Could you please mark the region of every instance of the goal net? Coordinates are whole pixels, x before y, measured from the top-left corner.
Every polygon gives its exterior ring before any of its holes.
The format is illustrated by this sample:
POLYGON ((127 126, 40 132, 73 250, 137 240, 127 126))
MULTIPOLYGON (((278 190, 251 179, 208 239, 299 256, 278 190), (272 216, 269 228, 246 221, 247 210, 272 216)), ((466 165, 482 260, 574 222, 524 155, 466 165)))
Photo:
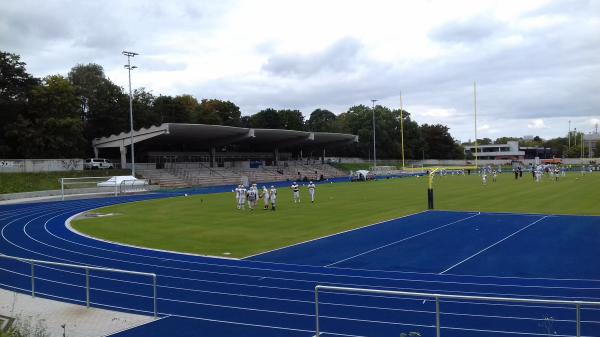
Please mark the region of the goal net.
POLYGON ((92 177, 60 178, 59 181, 61 188, 61 199, 64 200, 65 196, 74 195, 101 195, 103 194, 116 196, 120 194, 142 192, 148 191, 148 181, 145 179, 137 179, 132 176, 115 176, 109 177, 105 176, 103 177, 92 177))

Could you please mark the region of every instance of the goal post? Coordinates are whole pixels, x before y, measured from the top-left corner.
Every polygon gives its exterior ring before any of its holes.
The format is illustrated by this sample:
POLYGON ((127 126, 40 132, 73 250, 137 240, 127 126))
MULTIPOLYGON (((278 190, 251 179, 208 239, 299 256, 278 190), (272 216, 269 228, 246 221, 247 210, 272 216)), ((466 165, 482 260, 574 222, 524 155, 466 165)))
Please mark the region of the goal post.
POLYGON ((65 200, 65 196, 79 194, 100 194, 118 196, 119 194, 143 192, 147 191, 149 183, 147 179, 138 179, 127 176, 102 176, 100 177, 79 177, 75 178, 61 177, 59 180, 60 186, 61 200, 65 200))
POLYGON ((428 189, 427 193, 428 205, 428 209, 432 210, 433 208, 434 210, 434 202, 433 185, 433 181, 435 174, 439 169, 438 168, 434 168, 429 172, 428 179, 428 189))

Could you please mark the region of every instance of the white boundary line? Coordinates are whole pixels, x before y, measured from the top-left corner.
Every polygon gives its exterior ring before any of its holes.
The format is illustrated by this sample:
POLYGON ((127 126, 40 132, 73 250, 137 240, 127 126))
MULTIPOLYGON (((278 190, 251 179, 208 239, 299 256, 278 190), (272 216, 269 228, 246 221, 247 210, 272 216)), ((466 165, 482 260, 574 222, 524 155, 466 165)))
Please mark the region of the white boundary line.
POLYGON ((332 263, 325 266, 326 267, 330 267, 336 264, 350 260, 360 256, 362 256, 381 249, 412 239, 419 236, 424 235, 437 230, 457 223, 474 217, 480 215, 480 213, 478 213, 462 219, 461 219, 439 226, 420 233, 415 234, 411 236, 392 242, 382 246, 371 249, 355 255, 332 263))
POLYGON ((168 316, 164 316, 159 318, 153 319, 147 322, 143 322, 132 326, 127 328, 122 329, 102 336, 100 337, 108 337, 113 336, 120 333, 138 328, 142 326, 157 322, 169 317, 171 317, 169 314, 168 316))
POLYGON ((238 258, 226 257, 220 256, 208 255, 204 255, 191 253, 166 250, 155 248, 140 246, 102 239, 85 234, 78 231, 74 229, 71 225, 71 221, 76 217, 88 212, 106 207, 112 206, 114 205, 107 205, 99 207, 84 211, 76 214, 68 218, 65 222, 65 227, 69 230, 75 234, 94 240, 103 242, 115 245, 123 246, 133 248, 142 249, 159 252, 177 254, 199 257, 205 257, 218 259, 233 260, 241 260, 238 258))
MULTIPOLYGON (((424 213, 429 212, 429 210, 422 210, 424 211, 417 212, 390 219, 381 221, 363 226, 354 228, 340 232, 331 234, 297 243, 292 244, 287 246, 277 248, 256 254, 247 256, 240 260, 244 260, 259 256, 265 254, 284 249, 296 246, 315 241, 331 237, 366 228, 377 225, 392 221, 424 213)), ((267 261, 258 261, 259 262, 269 262, 267 261)), ((317 265, 312 267, 318 267, 317 265)))
POLYGON ((480 254, 497 245, 515 235, 521 232, 539 222, 549 217, 547 216, 543 216, 543 217, 514 232, 502 239, 490 245, 470 256, 455 264, 450 267, 439 273, 440 275, 445 273, 446 272, 467 261, 480 254))

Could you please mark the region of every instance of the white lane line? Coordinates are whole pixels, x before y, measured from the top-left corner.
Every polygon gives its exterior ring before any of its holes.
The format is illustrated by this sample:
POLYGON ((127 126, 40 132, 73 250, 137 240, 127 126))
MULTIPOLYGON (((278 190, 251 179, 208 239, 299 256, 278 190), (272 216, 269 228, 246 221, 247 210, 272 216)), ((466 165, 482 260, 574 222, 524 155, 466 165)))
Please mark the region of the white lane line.
POLYGON ((424 235, 437 230, 457 223, 474 217, 480 215, 479 211, 478 213, 473 215, 453 222, 433 228, 429 230, 410 236, 376 248, 366 251, 332 263, 325 266, 326 267, 330 267, 343 262, 356 258, 373 252, 393 245, 424 235))
POLYGON ((541 218, 518 230, 514 232, 502 239, 483 249, 464 259, 455 264, 450 267, 439 273, 440 275, 446 273, 446 272, 451 270, 461 264, 486 251, 495 246, 506 240, 519 233, 523 231, 548 217, 549 216, 545 216, 541 218))
MULTIPOLYGON (((311 242, 344 234, 350 232, 368 228, 374 226, 388 222, 397 220, 428 212, 428 210, 424 210, 424 211, 413 213, 398 217, 386 220, 381 221, 363 226, 323 236, 292 244, 290 245, 277 248, 259 253, 243 257, 241 260, 249 260, 255 262, 263 262, 259 260, 252 260, 252 258, 267 254, 273 252, 285 249, 292 247, 302 245, 311 242)), ((265 261, 266 262, 270 261, 265 261)))

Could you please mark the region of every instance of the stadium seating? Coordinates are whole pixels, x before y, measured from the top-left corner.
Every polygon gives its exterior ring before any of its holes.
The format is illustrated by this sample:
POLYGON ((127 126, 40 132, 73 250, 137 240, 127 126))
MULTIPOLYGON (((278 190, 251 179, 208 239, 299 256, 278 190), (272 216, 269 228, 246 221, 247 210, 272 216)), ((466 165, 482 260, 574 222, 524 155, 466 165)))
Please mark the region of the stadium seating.
POLYGON ((168 163, 163 169, 149 168, 147 167, 138 171, 141 175, 150 180, 151 184, 157 184, 163 187, 172 187, 177 188, 195 186, 207 186, 232 185, 241 183, 246 177, 248 182, 252 182, 261 183, 266 182, 287 181, 318 180, 322 177, 326 178, 347 176, 346 173, 326 164, 322 164, 290 161, 278 166, 263 166, 256 168, 218 167, 212 168, 201 162, 182 162, 168 163))

